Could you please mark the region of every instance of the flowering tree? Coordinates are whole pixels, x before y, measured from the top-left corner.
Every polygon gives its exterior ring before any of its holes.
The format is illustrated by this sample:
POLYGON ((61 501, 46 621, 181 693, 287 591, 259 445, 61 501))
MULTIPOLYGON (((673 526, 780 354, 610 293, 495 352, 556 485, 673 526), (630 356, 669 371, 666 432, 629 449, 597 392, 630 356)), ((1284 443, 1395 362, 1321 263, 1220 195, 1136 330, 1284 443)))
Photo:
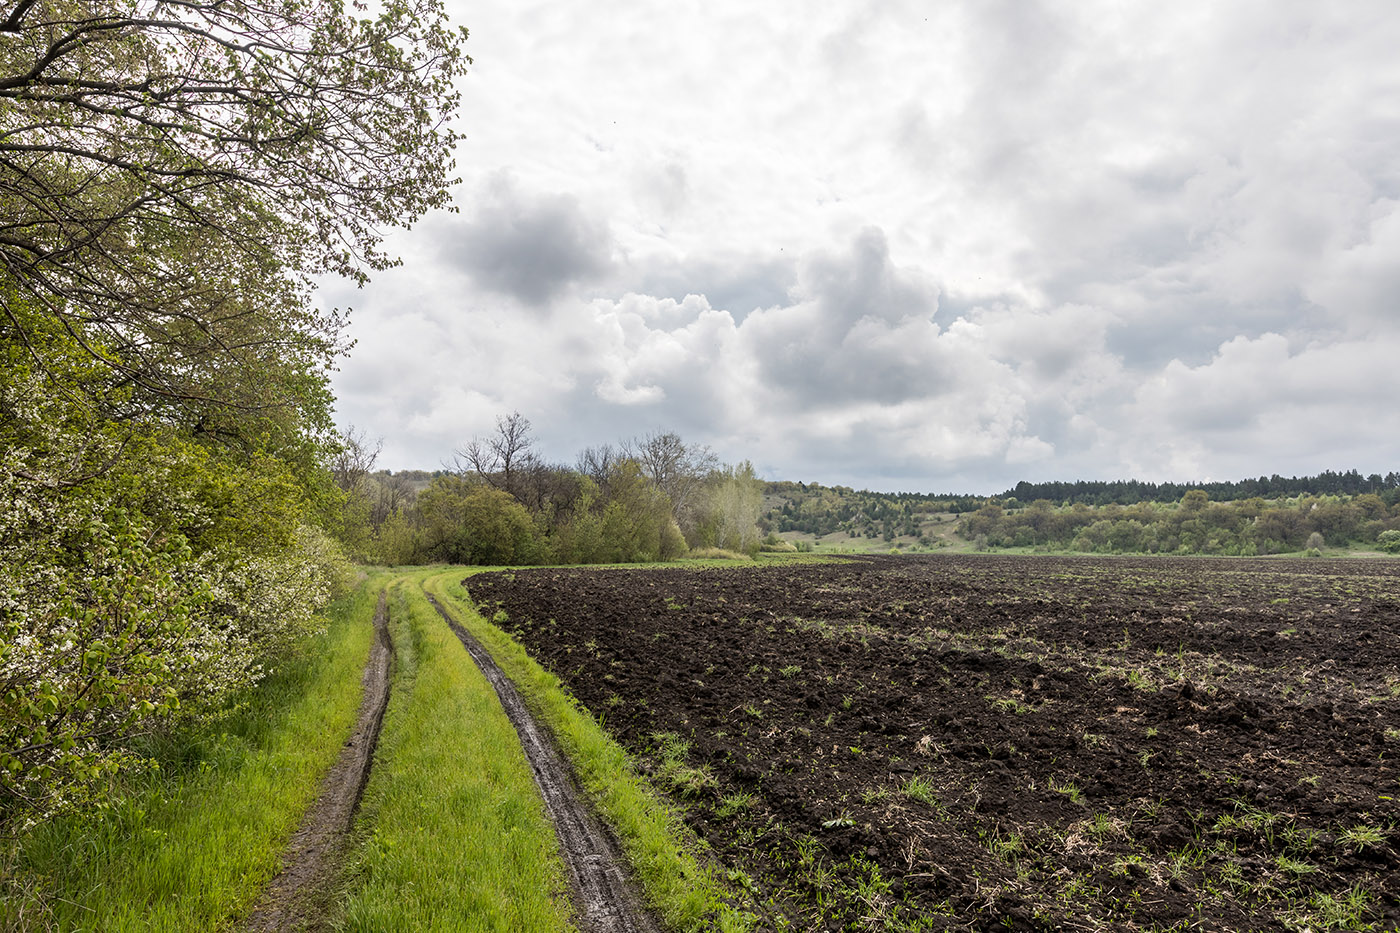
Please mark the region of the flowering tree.
POLYGON ((334 0, 0 0, 0 503, 0 822, 23 813, 27 820, 86 798, 102 776, 134 760, 129 737, 171 718, 214 708, 312 630, 335 575, 338 557, 317 522, 334 511, 337 492, 326 464, 336 449, 327 374, 342 344, 342 318, 313 304, 312 282, 328 272, 358 279, 395 261, 381 250, 383 230, 448 204, 457 77, 465 70, 464 31, 449 27, 439 0, 385 0, 371 18, 334 0))

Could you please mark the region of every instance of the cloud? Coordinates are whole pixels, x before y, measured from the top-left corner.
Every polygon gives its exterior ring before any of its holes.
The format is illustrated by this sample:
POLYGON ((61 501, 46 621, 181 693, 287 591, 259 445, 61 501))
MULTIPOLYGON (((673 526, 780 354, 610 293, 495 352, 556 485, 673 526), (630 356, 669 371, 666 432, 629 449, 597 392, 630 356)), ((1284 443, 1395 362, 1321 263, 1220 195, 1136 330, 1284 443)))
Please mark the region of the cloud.
POLYGON ((1283 471, 1275 465, 1289 462, 1295 472, 1314 472, 1346 465, 1380 470, 1392 457, 1375 452, 1393 451, 1400 432, 1400 411, 1380 401, 1394 380, 1395 340, 1294 344, 1282 335, 1270 333, 1254 338, 1237 337, 1222 344, 1208 364, 1188 366, 1174 360, 1141 386, 1125 413, 1121 434, 1136 450, 1129 458, 1143 475, 1155 478, 1242 477, 1283 471))
POLYGON ((345 417, 389 437, 386 453, 404 466, 436 464, 442 452, 516 407, 533 419, 552 456, 570 460, 579 447, 654 429, 673 429, 780 477, 928 489, 1004 490, 1019 479, 1230 477, 1329 468, 1388 469, 1400 455, 1400 429, 1384 404, 1389 364, 1400 352, 1400 176, 1397 171, 1400 20, 1385 2, 1207 1, 1129 7, 1107 0, 1065 5, 958 0, 933 6, 892 1, 838 8, 821 30, 797 2, 666 7, 621 0, 603 20, 582 6, 480 3, 463 8, 477 65, 462 89, 471 137, 459 160, 467 179, 460 216, 430 219, 400 242, 406 262, 354 297, 359 346, 335 381, 345 417))
POLYGON ((1357 232, 1356 241, 1329 255, 1305 287, 1307 296, 1336 316, 1345 318, 1352 333, 1400 329, 1400 308, 1397 304, 1400 289, 1400 200, 1384 199, 1372 203, 1368 216, 1357 232))
POLYGON ((509 175, 497 174, 482 186, 476 203, 464 211, 467 219, 451 225, 440 224, 442 238, 437 252, 443 262, 471 276, 477 284, 529 306, 542 307, 570 287, 595 279, 610 269, 612 242, 605 224, 589 216, 574 196, 555 194, 532 194, 521 191, 509 175))

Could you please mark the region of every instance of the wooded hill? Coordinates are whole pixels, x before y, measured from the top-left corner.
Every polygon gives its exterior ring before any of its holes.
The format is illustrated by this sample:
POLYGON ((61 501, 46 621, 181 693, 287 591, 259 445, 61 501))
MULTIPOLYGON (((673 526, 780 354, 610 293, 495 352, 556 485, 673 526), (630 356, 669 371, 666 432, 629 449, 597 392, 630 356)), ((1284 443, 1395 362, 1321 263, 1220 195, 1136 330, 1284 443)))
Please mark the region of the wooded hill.
POLYGON ((985 497, 951 494, 885 493, 792 482, 767 482, 760 525, 763 532, 801 541, 843 534, 852 539, 872 539, 899 546, 940 547, 959 544, 991 548, 1032 547, 1100 553, 1127 552, 1160 553, 1265 554, 1328 547, 1400 549, 1400 474, 1363 476, 1356 470, 1305 477, 1275 477, 1199 486, 1126 482, 1021 483, 1001 496, 985 497), (950 516, 959 517, 955 526, 943 523, 950 516))
POLYGON ((1031 483, 1022 481, 999 497, 1029 503, 1042 498, 1060 504, 1129 505, 1144 502, 1177 502, 1190 490, 1197 489, 1206 492, 1212 501, 1231 501, 1253 498, 1273 499, 1306 495, 1379 495, 1391 504, 1400 501, 1400 472, 1364 475, 1355 469, 1343 472, 1325 471, 1314 476, 1286 477, 1278 475, 1228 482, 1154 483, 1135 480, 1121 481, 1088 481, 1031 483))

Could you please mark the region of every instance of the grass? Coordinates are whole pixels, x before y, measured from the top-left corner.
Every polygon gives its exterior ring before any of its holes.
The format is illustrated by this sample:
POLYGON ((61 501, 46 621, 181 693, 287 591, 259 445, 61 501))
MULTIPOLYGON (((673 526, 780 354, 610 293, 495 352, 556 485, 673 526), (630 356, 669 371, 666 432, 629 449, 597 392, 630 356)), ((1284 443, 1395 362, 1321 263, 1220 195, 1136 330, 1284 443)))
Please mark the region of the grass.
POLYGON ((714 775, 706 768, 689 766, 685 761, 690 745, 674 733, 659 733, 652 736, 656 744, 660 764, 655 775, 681 796, 695 796, 716 788, 718 783, 714 775))
POLYGON ((716 547, 704 547, 691 550, 688 556, 695 560, 720 560, 752 562, 753 558, 748 554, 716 547))
MULTIPOLYGON (((373 636, 371 621, 379 588, 391 586, 390 621, 396 649, 390 702, 368 788, 336 889, 323 894, 323 911, 339 929, 559 933, 573 929, 558 845, 515 732, 492 689, 424 596, 424 585, 490 649, 542 722, 557 736, 598 809, 620 838, 649 899, 673 930, 748 930, 751 920, 726 904, 722 884, 695 860, 686 828, 635 773, 625 753, 514 642, 475 613, 458 582, 464 571, 437 568, 376 574, 329 611, 328 633, 246 696, 237 710, 216 723, 151 743, 161 767, 114 788, 109 806, 96 816, 59 818, 34 829, 0 861, 0 929, 203 932, 238 924, 257 901, 354 722, 362 691, 360 678, 373 636)), ((702 770, 685 768, 680 738, 666 735, 662 754, 674 783, 705 791, 714 780, 702 770)), ((737 811, 753 804, 737 795, 727 803, 737 811)))
POLYGON ((460 583, 463 573, 460 569, 424 577, 424 586, 462 626, 479 640, 514 684, 537 719, 551 731, 597 810, 615 832, 638 877, 648 901, 670 927, 683 930, 748 930, 750 919, 727 904, 722 884, 691 854, 691 838, 681 822, 638 777, 626 753, 563 690, 557 678, 542 669, 514 640, 479 615, 460 583))
POLYGON ((514 728, 499 705, 494 690, 423 595, 419 575, 402 578, 393 586, 390 613, 396 650, 396 673, 375 764, 361 812, 360 847, 352 861, 341 923, 349 931, 397 930, 543 933, 569 930, 565 875, 553 833, 514 728))
POLYGON ((377 580, 373 579, 330 609, 327 635, 248 694, 241 709, 219 723, 166 738, 151 748, 162 768, 113 788, 109 809, 95 816, 61 818, 36 828, 17 849, 8 890, 0 889, 0 928, 129 931, 208 931, 246 914, 278 867, 280 855, 351 730, 362 695, 360 675, 370 649, 377 580))

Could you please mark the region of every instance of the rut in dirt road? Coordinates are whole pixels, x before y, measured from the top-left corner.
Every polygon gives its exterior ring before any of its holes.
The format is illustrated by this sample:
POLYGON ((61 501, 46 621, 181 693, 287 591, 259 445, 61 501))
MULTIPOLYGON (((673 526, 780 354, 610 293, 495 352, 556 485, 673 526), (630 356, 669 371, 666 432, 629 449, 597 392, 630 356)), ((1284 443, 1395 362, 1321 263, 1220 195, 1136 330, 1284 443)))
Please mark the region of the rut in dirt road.
POLYGON ((315 895, 328 879, 333 863, 333 855, 350 828, 368 779, 389 695, 392 643, 389 635, 386 594, 381 590, 374 618, 375 639, 362 680, 364 691, 355 726, 338 759, 322 781, 318 799, 308 811, 284 853, 282 870, 269 884, 244 928, 251 933, 300 929, 317 918, 315 895))
POLYGON ((591 813, 575 786, 571 769, 555 748, 551 739, 534 721, 517 691, 480 643, 461 627, 432 596, 427 597, 451 628, 495 690, 506 713, 516 730, 560 842, 561 853, 570 874, 580 928, 591 933, 660 933, 660 927, 645 908, 625 867, 625 861, 615 840, 591 813))

